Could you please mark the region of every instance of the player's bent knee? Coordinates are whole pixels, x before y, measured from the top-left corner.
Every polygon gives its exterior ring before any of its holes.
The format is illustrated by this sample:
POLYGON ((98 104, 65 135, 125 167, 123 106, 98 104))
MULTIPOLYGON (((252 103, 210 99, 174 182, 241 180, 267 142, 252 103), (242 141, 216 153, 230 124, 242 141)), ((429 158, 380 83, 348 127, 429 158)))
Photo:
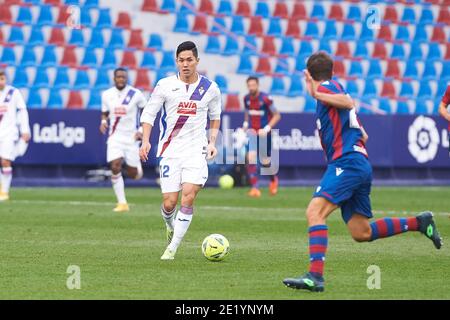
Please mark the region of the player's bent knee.
POLYGON ((176 200, 172 199, 164 199, 163 202, 163 206, 165 211, 167 212, 171 212, 176 208, 177 202, 176 200))
POLYGON ((352 234, 352 238, 357 242, 367 242, 371 240, 371 235, 370 231, 359 231, 357 232, 353 232, 352 234))

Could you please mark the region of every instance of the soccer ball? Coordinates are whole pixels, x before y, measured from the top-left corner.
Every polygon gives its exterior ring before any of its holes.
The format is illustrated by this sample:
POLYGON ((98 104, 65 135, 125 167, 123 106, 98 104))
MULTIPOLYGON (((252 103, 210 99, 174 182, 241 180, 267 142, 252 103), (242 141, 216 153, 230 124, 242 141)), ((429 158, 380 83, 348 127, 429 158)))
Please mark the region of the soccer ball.
POLYGON ((206 259, 213 261, 220 261, 224 259, 228 255, 229 251, 229 242, 223 235, 219 234, 211 234, 204 239, 202 245, 202 252, 206 259))
POLYGON ((234 180, 232 176, 228 175, 224 175, 220 177, 218 183, 220 187, 220 188, 225 189, 229 189, 233 188, 234 184, 234 180))

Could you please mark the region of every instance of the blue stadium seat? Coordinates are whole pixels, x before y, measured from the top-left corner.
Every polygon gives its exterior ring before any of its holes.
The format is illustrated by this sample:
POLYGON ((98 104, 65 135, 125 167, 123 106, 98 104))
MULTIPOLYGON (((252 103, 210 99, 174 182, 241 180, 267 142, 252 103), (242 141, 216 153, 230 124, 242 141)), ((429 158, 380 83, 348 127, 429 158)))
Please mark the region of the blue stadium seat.
POLYGON ((64 4, 67 5, 74 5, 78 6, 80 5, 79 0, 64 0, 64 4))
POLYGON ((338 38, 337 37, 337 29, 335 20, 329 20, 326 22, 325 29, 325 30, 323 34, 322 39, 327 39, 329 40, 338 38))
POLYGON ((277 17, 273 17, 270 19, 269 26, 267 33, 268 35, 277 36, 277 37, 282 35, 281 20, 281 19, 277 17))
POLYGON ((49 109, 63 109, 63 101, 59 90, 50 90, 49 97, 46 108, 49 109))
POLYGON ((434 22, 434 19, 432 10, 429 8, 424 8, 423 6, 422 10, 420 20, 419 19, 420 24, 430 24, 434 22))
POLYGON ((42 30, 42 28, 38 26, 33 26, 31 30, 31 32, 30 36, 28 40, 28 44, 31 45, 42 45, 45 43, 44 36, 42 30))
POLYGON ((232 15, 233 11, 232 5, 231 1, 227 0, 221 0, 219 4, 219 6, 217 10, 217 14, 228 16, 232 15))
POLYGON ((115 68, 117 65, 116 56, 115 58, 114 50, 104 50, 104 54, 103 59, 101 65, 102 67, 111 68, 115 68))
POLYGON ((411 82, 403 81, 402 82, 400 92, 400 96, 408 98, 413 98, 414 96, 414 90, 411 82))
POLYGON ((240 52, 239 48, 239 44, 236 38, 236 37, 231 36, 227 36, 225 47, 222 53, 223 55, 228 56, 237 54, 240 52))
POLYGON ((83 7, 80 11, 80 23, 82 27, 87 27, 91 28, 94 27, 94 26, 90 12, 90 9, 83 7))
POLYGON ((97 8, 99 5, 99 0, 86 0, 83 5, 83 8, 97 8))
POLYGON ((383 75, 381 65, 379 60, 377 59, 370 59, 369 64, 369 68, 366 77, 369 78, 381 78, 383 75))
POLYGON ((148 47, 150 48, 154 48, 155 50, 159 50, 163 49, 163 41, 161 36, 162 35, 153 33, 154 34, 150 34, 149 39, 147 46, 148 47))
POLYGON ((23 0, 23 2, 29 4, 38 5, 40 4, 40 0, 23 0))
POLYGON ((104 47, 104 39, 103 35, 102 30, 98 28, 93 28, 95 29, 91 29, 91 36, 89 41, 88 46, 94 48, 100 48, 104 47))
POLYGON ((256 5, 255 14, 253 15, 258 16, 260 16, 264 18, 268 18, 270 15, 270 11, 267 2, 263 1, 258 1, 256 5))
POLYGON ((26 68, 20 66, 16 68, 13 82, 13 86, 20 88, 21 87, 27 87, 29 82, 28 74, 27 73, 26 68))
POLYGON ((296 59, 296 63, 295 70, 301 72, 306 69, 306 64, 307 56, 303 55, 298 55, 296 59))
POLYGON ((248 46, 246 45, 244 45, 242 53, 245 54, 251 55, 255 55, 259 52, 257 52, 258 48, 256 38, 254 35, 248 35, 245 37, 245 41, 248 46))
POLYGON ((270 94, 277 95, 284 95, 285 89, 283 78, 279 77, 273 77, 272 80, 272 82, 270 90, 270 94))
POLYGON ((402 60, 405 59, 405 52, 403 44, 399 43, 394 43, 391 55, 391 58, 396 59, 402 60))
POLYGON ((438 86, 436 96, 440 98, 442 98, 442 97, 444 94, 446 90, 448 85, 447 82, 442 81, 438 81, 438 86))
POLYGON ((16 55, 14 49, 11 47, 4 46, 3 49, 2 55, 0 59, 1 63, 8 65, 15 65, 16 63, 16 55))
POLYGON ((292 97, 302 96, 304 92, 303 89, 303 78, 298 75, 295 74, 290 77, 290 85, 287 94, 287 96, 292 97))
POLYGON ((359 89, 357 84, 356 81, 352 80, 348 80, 347 83, 346 88, 346 92, 352 96, 352 97, 356 97, 359 96, 359 89))
POLYGON ((53 45, 46 45, 44 49, 43 56, 40 65, 48 67, 56 66, 57 64, 57 59, 55 51, 55 46, 53 45))
POLYGON ((410 36, 409 32, 408 27, 403 25, 399 25, 397 31, 395 38, 396 40, 403 41, 409 41, 410 36))
POLYGON ((415 33, 413 39, 414 42, 418 43, 423 42, 427 42, 428 40, 428 35, 426 29, 426 25, 424 24, 418 24, 416 27, 415 33))
POLYGON ((26 24, 31 24, 32 22, 32 17, 31 8, 27 6, 20 6, 19 9, 18 15, 16 21, 16 22, 26 24))
POLYGON ((122 30, 124 30, 121 28, 113 28, 111 32, 111 37, 108 46, 109 49, 119 49, 125 47, 125 43, 122 30))
POLYGON ((356 40, 356 35, 355 30, 353 24, 349 23, 345 23, 343 27, 343 30, 341 35, 341 39, 344 40, 348 41, 349 40, 356 40))
POLYGON ((410 51, 409 60, 422 60, 424 56, 421 48, 420 43, 414 42, 411 43, 411 48, 415 48, 414 49, 410 51))
POLYGON ((368 40, 373 41, 374 39, 374 33, 372 29, 370 29, 367 27, 365 21, 362 25, 361 32, 359 38, 360 41, 366 41, 368 40))
POLYGON ((234 15, 232 18, 231 28, 230 30, 231 32, 240 35, 245 35, 244 20, 242 16, 234 15))
POLYGON ((158 69, 157 68, 156 60, 154 55, 153 52, 147 51, 145 51, 143 55, 143 58, 140 66, 143 68, 154 70, 158 69))
POLYGON ((86 48, 85 50, 84 57, 83 57, 81 65, 93 68, 97 67, 98 63, 94 48, 86 48))
POLYGON ((407 61, 405 69, 403 76, 404 78, 408 78, 417 79, 418 77, 418 72, 416 62, 415 60, 410 60, 408 61, 407 61))
POLYGON ((33 83, 33 87, 37 89, 45 88, 49 88, 50 86, 49 78, 47 72, 47 68, 41 66, 37 68, 36 72, 36 76, 33 83))
POLYGON ((421 80, 420 82, 419 91, 417 95, 420 98, 432 98, 433 96, 432 91, 429 80, 421 80))
POLYGON ((81 29, 72 29, 71 31, 71 35, 68 43, 71 45, 79 46, 83 46, 84 44, 84 39, 83 34, 81 29))
POLYGON ((303 35, 315 38, 318 38, 319 36, 319 29, 316 22, 310 21, 308 22, 307 22, 305 34, 303 35))
POLYGON ((283 58, 278 58, 277 64, 275 69, 275 73, 280 73, 286 75, 287 75, 290 73, 289 68, 289 63, 287 59, 283 58))
POLYGON ((324 51, 330 54, 332 54, 332 50, 329 41, 323 38, 322 38, 321 42, 320 40, 319 49, 320 51, 324 51))
POLYGON ((35 51, 33 46, 25 46, 20 64, 23 67, 31 66, 35 66, 37 63, 35 51))
POLYGON ((367 58, 369 56, 367 47, 365 42, 363 41, 358 41, 356 44, 356 46, 354 54, 355 57, 367 58))
POLYGON ((283 55, 294 56, 295 54, 295 50, 294 46, 293 39, 292 37, 282 37, 282 41, 281 48, 279 54, 283 55))
POLYGON ((410 114, 410 112, 408 104, 406 101, 397 101, 397 108, 396 113, 399 114, 410 114))
POLYGON ((311 17, 314 18, 322 19, 325 18, 325 11, 324 6, 320 3, 315 2, 313 8, 312 7, 311 17))
POLYGON ((420 99, 415 100, 416 104, 414 113, 417 114, 429 114, 429 109, 428 111, 427 103, 428 99, 422 98, 418 98, 420 99))
POLYGON ((112 28, 112 23, 111 19, 110 10, 109 8, 100 8, 99 11, 99 15, 96 26, 98 28, 112 28))
POLYGON ((436 115, 439 115, 439 108, 442 98, 442 96, 437 96, 436 98, 435 96, 434 102, 433 111, 432 113, 436 115))
POLYGON ((440 81, 447 82, 445 81, 450 81, 450 60, 445 60, 447 61, 443 61, 443 66, 442 71, 440 77, 440 81))
POLYGON ((179 9, 179 13, 181 13, 185 15, 188 15, 193 13, 193 11, 189 8, 190 7, 191 7, 195 8, 195 4, 193 0, 185 0, 185 2, 183 2, 179 9), (188 6, 186 4, 190 5, 188 6))
POLYGON ((40 26, 46 26, 53 25, 54 23, 52 14, 51 9, 52 7, 49 5, 40 5, 40 10, 38 18, 36 24, 40 26))
POLYGON ((432 80, 436 78, 437 76, 437 74, 434 62, 433 60, 427 60, 425 63, 424 70, 421 78, 424 80, 432 80))
POLYGON ((186 15, 181 13, 178 13, 176 16, 176 21, 173 31, 176 32, 186 33, 190 31, 189 23, 186 15))
POLYGON ((253 73, 253 67, 252 62, 249 55, 246 55, 244 54, 240 56, 240 62, 237 71, 237 73, 242 74, 249 74, 253 73))
POLYGON ((305 104, 303 112, 310 112, 314 113, 316 110, 317 103, 315 99, 313 98, 308 94, 304 96, 305 98, 305 104))
POLYGON ((374 107, 373 98, 375 97, 372 95, 368 95, 370 96, 362 96, 361 98, 360 105, 360 109, 358 110, 358 114, 372 114, 374 113, 371 107, 374 107))
POLYGON ((228 81, 226 77, 222 75, 218 74, 215 77, 215 81, 217 84, 222 94, 223 93, 227 93, 228 91, 228 81))
POLYGON ((95 89, 91 89, 90 92, 89 100, 87 105, 87 109, 94 110, 101 110, 101 92, 95 89))
POLYGON ((22 44, 24 44, 24 36, 22 28, 18 26, 12 26, 10 29, 10 34, 8 40, 9 43, 22 44))
POLYGON ((41 95, 37 89, 33 88, 34 89, 29 90, 29 94, 27 102, 27 107, 31 109, 39 109, 43 107, 41 95))
POLYGON ((428 61, 432 60, 433 61, 440 60, 442 59, 442 55, 440 49, 439 44, 435 42, 432 42, 428 44, 428 49, 427 59, 428 61))
POLYGON ((363 69, 360 61, 355 61, 354 59, 351 63, 349 72, 349 76, 363 77, 363 69))
POLYGON ((212 33, 223 33, 223 29, 226 29, 226 23, 224 18, 222 17, 215 17, 213 26, 211 30, 212 33), (221 27, 221 28, 219 27, 220 25, 221 27))
POLYGON ((374 97, 377 95, 377 91, 376 86, 373 79, 366 79, 365 84, 363 91, 363 96, 368 97, 374 97))
POLYGON ((97 70, 97 74, 96 79, 94 85, 95 90, 99 91, 104 90, 110 87, 111 85, 110 81, 110 77, 108 73, 108 69, 106 68, 101 68, 97 70))
POLYGON ((381 110, 385 111, 388 114, 392 114, 392 110, 393 110, 391 105, 389 99, 385 98, 380 98, 379 100, 379 104, 378 108, 381 110))
POLYGON ((358 7, 360 6, 352 5, 348 8, 348 10, 347 19, 351 20, 360 21, 362 20, 361 9, 358 7))
POLYGON ((70 82, 68 72, 68 68, 66 67, 61 66, 57 68, 56 75, 53 85, 53 88, 58 89, 66 89, 70 87, 70 82))
POLYGON ((167 70, 169 71, 176 70, 175 62, 174 59, 175 55, 173 51, 164 51, 163 54, 162 60, 159 68, 163 70, 167 70))
POLYGON ((312 44, 310 41, 302 41, 300 45, 300 46, 298 54, 300 56, 309 56, 313 53, 313 49, 312 44))
POLYGON ((74 90, 82 90, 89 89, 90 87, 90 83, 88 74, 86 70, 83 70, 81 69, 77 71, 76 76, 76 78, 73 87, 74 90))
POLYGON ((205 50, 206 53, 213 54, 217 54, 221 53, 220 42, 219 37, 214 35, 209 35, 208 38, 205 50))
POLYGON ((413 24, 414 24, 416 19, 415 14, 415 12, 413 8, 405 6, 404 9, 403 14, 401 20, 403 22, 407 22, 413 24))

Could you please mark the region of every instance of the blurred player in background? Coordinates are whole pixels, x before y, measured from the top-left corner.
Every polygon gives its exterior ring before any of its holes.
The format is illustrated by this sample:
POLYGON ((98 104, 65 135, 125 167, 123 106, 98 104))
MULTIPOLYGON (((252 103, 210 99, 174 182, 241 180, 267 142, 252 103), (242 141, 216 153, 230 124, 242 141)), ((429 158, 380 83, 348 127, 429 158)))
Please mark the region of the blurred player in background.
POLYGON ((431 212, 424 212, 415 217, 399 218, 383 218, 370 223, 369 219, 373 217, 370 200, 370 193, 372 181, 372 169, 369 162, 365 144, 368 137, 356 114, 353 100, 344 90, 340 84, 332 79, 333 61, 331 57, 323 51, 314 54, 308 59, 305 74, 307 89, 310 95, 317 100, 317 107, 316 111, 317 123, 322 145, 328 161, 328 167, 306 211, 309 228, 309 238, 310 268, 308 273, 297 278, 287 278, 282 282, 289 287, 314 291, 324 291, 323 271, 328 240, 328 229, 326 223, 327 217, 340 206, 343 219, 347 225, 349 232, 355 241, 362 242, 371 241, 400 234, 409 231, 419 231, 431 240, 437 249, 441 247, 442 241, 436 228, 431 212))
POLYGON ((166 225, 168 246, 161 258, 163 260, 172 260, 182 240, 190 225, 193 215, 195 198, 208 179, 208 169, 206 159, 212 159, 217 155, 216 140, 220 125, 221 105, 221 93, 216 83, 197 73, 197 67, 199 62, 197 46, 192 42, 187 40, 179 45, 176 52, 176 62, 179 74, 159 80, 141 117, 143 129, 143 139, 140 151, 140 156, 143 161, 147 161, 151 147, 149 140, 157 113, 162 109, 160 121, 160 131, 157 155, 160 159, 160 173, 163 202, 161 206, 161 213, 166 225), (210 121, 210 132, 208 141, 205 128, 208 116, 210 121), (181 190, 181 206, 175 218, 176 208, 181 190))
POLYGON ((450 104, 450 85, 448 85, 446 91, 443 96, 441 102, 439 106, 439 114, 445 119, 449 122, 448 127, 449 150, 449 156, 450 154, 450 113, 448 109, 447 108, 450 104))
MULTIPOLYGON (((247 158, 247 172, 251 186, 251 189, 248 194, 251 197, 260 197, 261 193, 258 183, 258 161, 264 167, 270 167, 272 139, 271 131, 280 120, 281 116, 274 106, 271 97, 267 94, 259 90, 259 79, 256 77, 250 77, 246 80, 249 93, 244 97, 244 116, 243 129, 247 131, 249 140, 247 158)), ((278 178, 275 174, 270 176, 271 181, 269 187, 269 191, 272 196, 278 193, 278 178)))
POLYGON ((101 133, 104 134, 109 130, 109 136, 107 142, 107 161, 110 165, 112 173, 111 180, 112 184, 117 200, 117 204, 113 211, 118 212, 130 211, 125 194, 124 180, 122 174, 122 166, 124 161, 126 163, 127 175, 133 179, 140 179, 143 175, 142 165, 139 158, 139 147, 137 141, 142 138, 142 134, 138 129, 140 109, 143 109, 147 101, 141 91, 129 85, 128 84, 128 74, 126 69, 119 68, 114 71, 114 80, 115 86, 103 92, 102 97, 102 116, 100 128, 101 133))
POLYGON ((27 144, 31 137, 29 123, 29 117, 24 100, 19 90, 11 86, 7 85, 7 80, 5 71, 0 68, 0 158, 1 162, 0 187, 0 201, 5 201, 9 199, 9 192, 12 179, 12 164, 15 159, 17 154, 16 149, 16 145, 21 138, 27 144))

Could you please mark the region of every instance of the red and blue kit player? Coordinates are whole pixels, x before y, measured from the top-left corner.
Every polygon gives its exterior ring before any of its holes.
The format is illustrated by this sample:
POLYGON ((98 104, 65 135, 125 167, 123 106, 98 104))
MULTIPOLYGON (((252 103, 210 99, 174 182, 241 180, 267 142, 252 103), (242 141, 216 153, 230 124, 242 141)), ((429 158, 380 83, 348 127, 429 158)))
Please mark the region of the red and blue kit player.
MULTIPOLYGON (((248 194, 251 197, 260 197, 261 193, 258 183, 258 159, 260 165, 264 167, 270 167, 271 157, 272 136, 271 131, 280 120, 281 116, 274 106, 271 97, 266 93, 259 91, 259 81, 257 77, 249 77, 247 80, 247 85, 249 92, 244 98, 244 103, 245 109, 244 116, 243 129, 247 131, 249 142, 247 146, 247 171, 251 188, 248 194)), ((278 178, 276 174, 270 175, 269 194, 276 195, 278 191, 278 178)))
POLYGON ((322 144, 328 163, 327 169, 309 204, 306 214, 309 227, 309 243, 310 265, 309 272, 297 278, 287 278, 282 282, 289 287, 314 291, 324 291, 323 273, 328 240, 328 228, 326 224, 327 217, 340 206, 343 218, 353 239, 358 242, 365 242, 393 236, 401 233, 415 231, 421 232, 433 242, 434 246, 438 249, 442 246, 442 241, 436 228, 431 212, 424 212, 414 217, 400 218, 389 217, 376 220, 370 224, 369 219, 373 217, 370 200, 370 194, 372 179, 372 169, 368 159, 365 143, 368 138, 356 114, 353 101, 340 84, 332 79, 333 61, 324 51, 313 54, 308 60, 305 72, 306 83, 309 94, 317 100, 316 114, 318 127, 322 144))
POLYGON ((450 153, 450 113, 447 108, 450 104, 450 85, 448 85, 446 91, 443 96, 441 102, 439 106, 439 112, 441 116, 449 122, 448 128, 449 148, 449 155, 450 153))

